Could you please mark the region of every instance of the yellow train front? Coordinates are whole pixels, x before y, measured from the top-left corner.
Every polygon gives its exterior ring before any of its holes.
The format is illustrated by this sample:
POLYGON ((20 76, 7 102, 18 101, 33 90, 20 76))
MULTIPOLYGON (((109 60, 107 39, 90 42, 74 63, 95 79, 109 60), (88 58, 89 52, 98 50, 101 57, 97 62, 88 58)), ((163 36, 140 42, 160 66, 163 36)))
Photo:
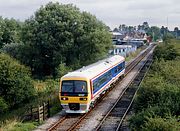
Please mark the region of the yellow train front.
POLYGON ((60 93, 60 98, 61 104, 67 113, 84 113, 88 112, 90 104, 89 104, 91 99, 90 86, 88 79, 80 77, 72 77, 67 75, 61 78, 60 86, 61 84, 60 93))
POLYGON ((98 62, 88 66, 75 71, 69 73, 65 75, 61 78, 60 85, 60 91, 59 95, 61 104, 66 112, 67 113, 85 113, 89 111, 90 107, 93 107, 94 103, 96 103, 96 101, 111 85, 112 84, 120 77, 124 75, 125 67, 125 62, 124 57, 116 55, 116 56, 111 57, 98 62))

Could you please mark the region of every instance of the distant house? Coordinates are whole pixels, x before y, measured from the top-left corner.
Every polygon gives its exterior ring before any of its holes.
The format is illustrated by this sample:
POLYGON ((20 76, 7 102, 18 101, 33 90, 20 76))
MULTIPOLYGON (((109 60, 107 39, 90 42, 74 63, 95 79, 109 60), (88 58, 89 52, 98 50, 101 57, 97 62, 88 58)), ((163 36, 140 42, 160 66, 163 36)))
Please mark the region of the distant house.
POLYGON ((112 34, 112 40, 113 44, 118 44, 122 39, 123 41, 123 39, 125 36, 119 32, 111 32, 112 34))
POLYGON ((122 40, 124 37, 124 35, 118 32, 112 32, 112 39, 115 40, 122 40))

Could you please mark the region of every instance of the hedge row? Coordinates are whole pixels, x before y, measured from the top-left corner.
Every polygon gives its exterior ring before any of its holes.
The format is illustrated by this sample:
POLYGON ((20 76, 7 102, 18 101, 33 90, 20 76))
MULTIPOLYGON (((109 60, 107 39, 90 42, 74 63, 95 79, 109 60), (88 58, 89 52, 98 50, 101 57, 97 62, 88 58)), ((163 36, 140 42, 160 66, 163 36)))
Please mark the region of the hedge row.
POLYGON ((162 44, 157 47, 154 52, 154 61, 149 73, 148 74, 142 84, 138 93, 138 95, 136 98, 134 107, 135 109, 135 114, 130 120, 130 125, 132 130, 161 130, 165 131, 180 130, 179 115, 180 117, 180 76, 180 56, 177 49, 173 44, 162 44))

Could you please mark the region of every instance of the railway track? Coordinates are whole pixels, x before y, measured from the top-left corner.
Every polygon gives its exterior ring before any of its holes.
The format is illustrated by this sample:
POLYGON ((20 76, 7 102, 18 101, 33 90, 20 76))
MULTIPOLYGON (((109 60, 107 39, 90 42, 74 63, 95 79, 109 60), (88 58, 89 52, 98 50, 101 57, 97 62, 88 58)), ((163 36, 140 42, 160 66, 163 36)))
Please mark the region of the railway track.
POLYGON ((139 71, 138 75, 135 78, 130 84, 124 91, 122 95, 122 96, 119 97, 112 108, 109 111, 97 127, 96 129, 97 131, 112 130, 116 131, 120 130, 121 125, 126 115, 132 104, 136 94, 138 90, 142 80, 144 79, 145 75, 149 68, 152 62, 152 53, 147 60, 139 71))
MULTIPOLYGON (((82 115, 79 114, 67 115, 63 117, 57 122, 48 129, 48 131, 58 130, 65 131, 65 130, 67 131, 71 131, 76 129, 76 130, 78 129, 78 125, 82 122, 85 117, 86 119, 86 116, 90 114, 94 108, 92 109, 87 113, 82 115)), ((125 76, 126 75, 142 60, 150 51, 151 51, 154 46, 149 47, 146 51, 145 51, 139 55, 139 56, 126 66, 125 76)), ((108 92, 97 102, 97 103, 101 101, 108 93, 108 92)), ((97 128, 98 131, 101 128, 97 128)), ((132 92, 131 89, 130 92, 132 92)), ((102 122, 101 122, 102 124, 104 123, 102 122)), ((98 127, 103 127, 101 126, 100 126, 98 127)), ((134 90, 133 88, 132 90, 134 90)))

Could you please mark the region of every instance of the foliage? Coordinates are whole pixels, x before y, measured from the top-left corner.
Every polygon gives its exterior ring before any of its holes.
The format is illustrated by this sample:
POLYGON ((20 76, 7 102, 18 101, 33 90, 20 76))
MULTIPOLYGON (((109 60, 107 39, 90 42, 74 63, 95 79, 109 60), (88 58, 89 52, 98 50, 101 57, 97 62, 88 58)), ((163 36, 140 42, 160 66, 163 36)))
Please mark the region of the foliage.
POLYGON ((4 99, 0 97, 0 113, 3 113, 7 111, 8 107, 8 106, 4 99))
POLYGON ((149 118, 147 122, 142 126, 142 131, 179 131, 180 129, 180 125, 178 121, 174 118, 165 118, 167 119, 156 117, 158 118, 149 118))
POLYGON ((0 128, 0 130, 7 131, 27 131, 32 130, 38 126, 38 123, 36 122, 27 122, 23 123, 19 120, 17 119, 13 119, 11 120, 7 120, 3 123, 1 123, 0 128))
MULTIPOLYGON (((143 86, 139 92, 142 95, 139 95, 135 105, 136 112, 138 112, 150 107, 155 106, 157 106, 167 108, 170 110, 173 115, 179 115, 179 111, 180 101, 179 103, 180 98, 180 94, 179 87, 175 86, 176 85, 169 84, 162 81, 160 81, 164 83, 160 84, 158 84, 159 80, 152 80, 152 79, 147 82, 145 87, 144 88, 143 86), (152 84, 148 86, 147 86, 148 84, 152 84), (154 85, 155 84, 157 85, 154 85)), ((153 78, 158 79, 157 77, 152 78, 155 79, 153 78)))
POLYGON ((66 74, 70 71, 72 70, 64 64, 66 63, 61 63, 63 64, 59 64, 59 65, 56 69, 56 74, 57 72, 56 76, 60 78, 62 76, 66 74))
POLYGON ((135 115, 130 119, 130 123, 133 130, 179 130, 180 126, 177 121, 178 121, 178 117, 180 114, 180 85, 180 77, 179 79, 180 74, 180 70, 179 63, 180 65, 179 57, 179 53, 180 49, 178 45, 173 43, 174 44, 167 44, 157 45, 159 46, 155 49, 154 56, 154 61, 149 73, 146 77, 141 86, 138 92, 138 95, 135 100, 135 106, 134 104, 135 111, 135 115))
POLYGON ((21 65, 16 61, 7 55, 5 54, 0 54, 0 91, 0 95, 11 108, 15 106, 20 104, 20 103, 29 101, 29 100, 33 95, 34 97, 35 91, 32 82, 31 77, 30 79, 30 74, 29 70, 25 66, 21 65))
POLYGON ((34 14, 36 15, 30 18, 31 19, 26 20, 24 26, 22 30, 22 39, 25 44, 26 45, 32 48, 29 51, 27 50, 28 53, 21 61, 32 68, 33 73, 40 76, 51 75, 55 76, 57 74, 56 70, 61 63, 66 63, 67 66, 72 66, 73 69, 89 63, 96 60, 105 55, 111 44, 111 38, 107 28, 101 21, 97 20, 95 16, 85 12, 80 12, 79 9, 71 5, 64 5, 57 3, 48 3, 44 8, 43 6, 34 14), (29 59, 28 63, 24 60, 29 59))
POLYGON ((129 121, 130 123, 131 129, 141 130, 142 126, 149 121, 150 118, 154 118, 158 116, 161 117, 168 118, 172 115, 171 114, 168 108, 161 108, 157 106, 153 107, 151 107, 141 111, 142 112, 139 112, 135 114, 131 117, 129 121))
POLYGON ((20 122, 18 123, 14 126, 12 130, 6 130, 9 131, 28 131, 32 130, 36 128, 38 124, 34 122, 26 122, 24 123, 20 122))
POLYGON ((1 52, 8 54, 13 57, 18 59, 18 58, 20 54, 20 52, 19 54, 21 47, 22 49, 23 44, 15 43, 12 43, 4 45, 1 49, 1 52))
POLYGON ((151 26, 153 27, 150 27, 147 33, 149 34, 147 35, 150 35, 153 39, 155 42, 156 40, 161 38, 160 30, 161 29, 155 26, 151 26))
POLYGON ((18 21, 17 21, 14 19, 6 19, 8 18, 2 19, 4 18, 0 17, 0 48, 4 45, 12 43, 20 42, 20 34, 22 23, 18 21))
POLYGON ((165 44, 171 43, 171 39, 173 39, 175 37, 170 33, 169 32, 164 35, 163 36, 163 40, 165 44))
POLYGON ((51 106, 50 111, 50 115, 52 116, 56 114, 62 110, 62 107, 59 100, 59 96, 57 94, 52 101, 53 102, 49 105, 51 106))
POLYGON ((166 44, 162 44, 158 46, 157 47, 154 52, 154 58, 155 56, 158 60, 162 59, 167 60, 173 60, 178 56, 180 56, 180 55, 177 50, 177 49, 174 48, 174 45, 170 44, 168 44, 164 45, 166 44))

